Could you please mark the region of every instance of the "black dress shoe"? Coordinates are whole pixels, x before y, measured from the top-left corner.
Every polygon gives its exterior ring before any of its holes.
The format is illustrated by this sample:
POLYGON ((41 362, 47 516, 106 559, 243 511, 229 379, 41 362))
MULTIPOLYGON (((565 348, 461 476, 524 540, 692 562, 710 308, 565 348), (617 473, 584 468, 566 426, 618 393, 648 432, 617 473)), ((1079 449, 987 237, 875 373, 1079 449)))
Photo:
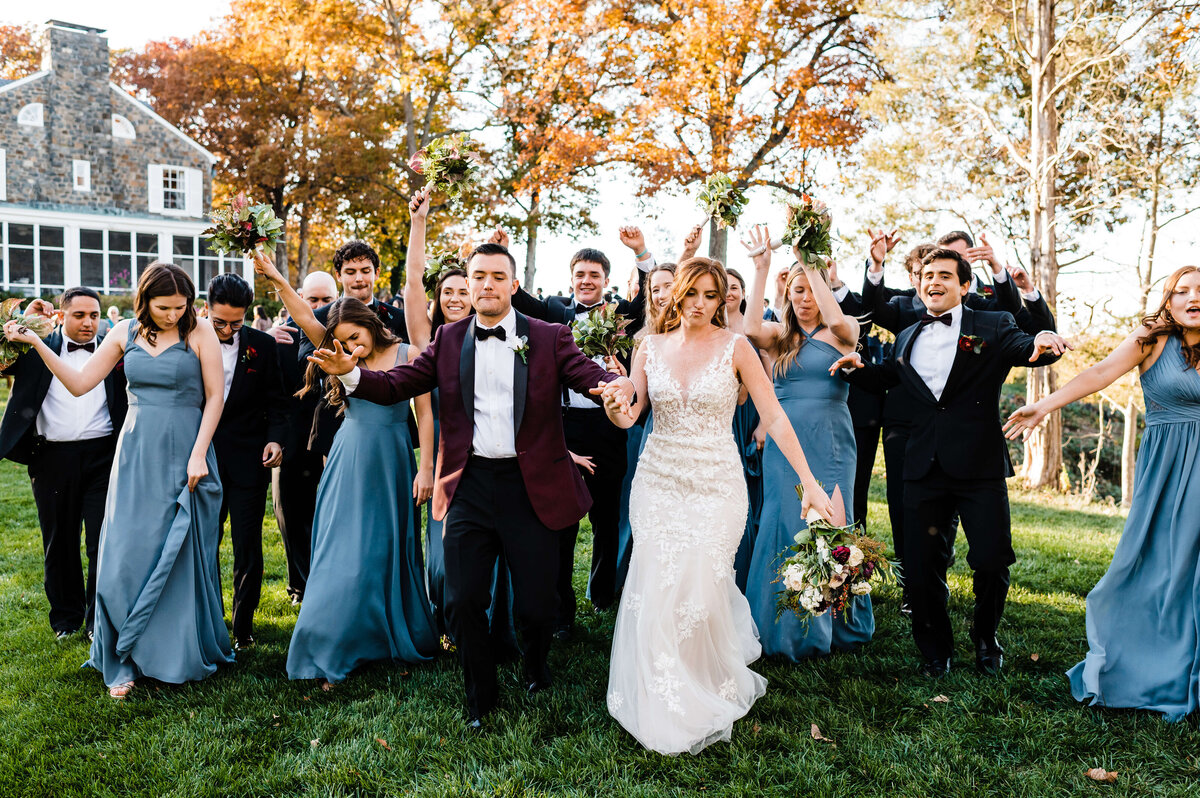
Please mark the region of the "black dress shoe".
POLYGON ((55 638, 57 642, 61 642, 67 640, 73 633, 73 631, 65 630, 55 630, 55 638))
POLYGON ((976 638, 975 642, 976 656, 976 667, 980 673, 990 675, 998 674, 1003 668, 1003 649, 994 636, 986 638, 976 638))
POLYGON ((555 640, 561 642, 567 642, 571 640, 573 629, 573 624, 567 624, 557 627, 554 631, 552 635, 555 640))
POLYGON ((933 678, 940 678, 946 676, 950 669, 950 658, 940 659, 927 660, 923 662, 918 671, 921 675, 933 678))
POLYGON ((478 734, 483 732, 484 726, 481 718, 472 717, 468 719, 466 726, 466 730, 470 733, 478 734))
POLYGON ((535 680, 528 683, 527 688, 528 695, 532 697, 548 689, 552 686, 550 680, 535 680))
POLYGON ((252 635, 246 635, 241 637, 236 638, 234 644, 234 649, 239 651, 248 649, 254 646, 256 642, 252 635))

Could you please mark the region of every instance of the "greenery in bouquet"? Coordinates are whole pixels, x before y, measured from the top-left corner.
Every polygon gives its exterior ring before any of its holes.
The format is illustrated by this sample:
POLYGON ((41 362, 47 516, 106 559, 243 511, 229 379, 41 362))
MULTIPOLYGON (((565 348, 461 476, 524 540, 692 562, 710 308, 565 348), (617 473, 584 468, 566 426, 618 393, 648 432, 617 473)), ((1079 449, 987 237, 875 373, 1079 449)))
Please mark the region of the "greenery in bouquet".
POLYGON ((827 258, 831 255, 830 229, 831 225, 831 214, 824 203, 805 194, 799 199, 791 198, 787 199, 787 211, 786 226, 781 239, 782 243, 796 248, 800 259, 807 266, 820 269, 828 268, 827 258))
POLYGON ((17 321, 31 330, 41 338, 45 338, 53 331, 54 325, 53 320, 39 315, 25 315, 19 306, 24 301, 20 298, 11 298, 0 303, 0 370, 6 369, 14 363, 19 356, 31 348, 29 344, 7 340, 2 331, 3 325, 11 320, 17 321))
POLYGON ((707 178, 698 198, 700 206, 712 218, 717 221, 719 228, 736 227, 737 222, 748 201, 743 190, 736 187, 732 178, 728 173, 715 173, 707 178))
POLYGON ((583 319, 576 321, 572 329, 576 343, 583 354, 589 357, 614 357, 627 354, 633 347, 633 338, 625 334, 625 330, 632 320, 617 313, 617 303, 611 303, 594 309, 583 319))
POLYGON ((467 188, 478 182, 482 160, 477 143, 464 133, 437 138, 409 159, 409 167, 417 173, 423 175, 433 191, 442 193, 452 200, 459 200, 467 188))
POLYGON ((836 526, 813 512, 807 520, 807 527, 795 534, 795 544, 789 549, 792 553, 780 564, 775 582, 782 583, 777 605, 779 613, 792 612, 804 620, 831 613, 836 617, 850 614, 854 597, 872 593, 872 582, 885 582, 895 579, 895 569, 885 555, 884 545, 855 526, 836 526))
POLYGON ((211 216, 213 225, 201 234, 210 240, 212 249, 224 255, 231 254, 250 255, 260 248, 273 257, 277 245, 284 236, 284 222, 276 217, 272 206, 265 204, 251 204, 244 192, 239 192, 230 202, 228 207, 213 212, 211 216))
POLYGON ((466 270, 466 261, 461 252, 457 251, 445 250, 427 259, 422 279, 424 289, 429 297, 433 298, 438 283, 447 272, 455 269, 466 270))

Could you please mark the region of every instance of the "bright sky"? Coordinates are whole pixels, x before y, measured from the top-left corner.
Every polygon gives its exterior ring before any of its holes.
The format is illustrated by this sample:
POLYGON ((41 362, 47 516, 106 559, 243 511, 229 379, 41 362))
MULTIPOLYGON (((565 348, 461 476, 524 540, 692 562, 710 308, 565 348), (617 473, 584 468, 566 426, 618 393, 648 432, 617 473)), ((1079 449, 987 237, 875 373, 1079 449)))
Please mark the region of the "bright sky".
MULTIPOLYGON (((542 236, 537 257, 539 268, 535 284, 552 293, 568 288, 567 266, 572 253, 581 246, 596 246, 607 252, 614 265, 612 281, 624 291, 631 265, 631 253, 620 243, 616 229, 623 224, 640 224, 652 249, 661 259, 674 258, 687 228, 703 220, 692 193, 637 200, 631 180, 616 173, 601 177, 600 202, 593 215, 602 228, 598 234, 542 236)), ((3 14, 4 21, 38 23, 56 19, 105 29, 112 48, 138 48, 148 40, 190 36, 227 12, 229 0, 192 0, 186 3, 166 3, 161 0, 41 0, 36 14, 8 9, 3 14)), ((1064 271, 1058 284, 1062 300, 1100 301, 1111 296, 1114 311, 1132 312, 1131 291, 1135 284, 1127 265, 1136 259, 1141 237, 1140 224, 1131 224, 1105 235, 1096 235, 1082 242, 1082 251, 1098 254, 1064 271)), ((1194 253, 1200 240, 1200 212, 1164 230, 1160 239, 1157 278, 1179 266, 1200 260, 1194 253)), ((835 213, 835 239, 840 232, 843 240, 835 242, 835 256, 840 258, 843 278, 854 287, 861 285, 863 249, 852 237, 853 230, 839 230, 839 217, 848 225, 846 204, 834 196, 824 197, 835 213)), ((783 213, 767 191, 750 191, 750 202, 743 217, 745 227, 760 220, 780 227, 783 213)), ((752 278, 735 235, 730 235, 729 264, 752 278)), ((524 264, 524 246, 513 245, 518 264, 524 264)), ((889 273, 889 281, 900 282, 899 270, 889 273)), ((988 238, 995 244, 1003 240, 998 231, 988 238)), ((900 246, 901 251, 918 242, 905 239, 900 246)), ((782 267, 787 259, 781 253, 775 260, 782 267)), ((1004 259, 1011 255, 998 246, 1004 259)), ((700 252, 707 253, 707 237, 700 252)), ((955 225, 947 219, 947 229, 955 225)))

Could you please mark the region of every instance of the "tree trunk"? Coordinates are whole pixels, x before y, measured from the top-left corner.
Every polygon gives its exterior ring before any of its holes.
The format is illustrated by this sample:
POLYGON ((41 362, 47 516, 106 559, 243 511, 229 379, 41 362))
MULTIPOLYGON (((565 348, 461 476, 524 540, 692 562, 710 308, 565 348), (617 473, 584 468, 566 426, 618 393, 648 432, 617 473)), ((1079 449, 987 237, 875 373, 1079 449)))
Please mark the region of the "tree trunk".
POLYGON ((1121 507, 1128 509, 1131 505, 1134 486, 1135 463, 1138 420, 1138 408, 1135 396, 1131 393, 1123 410, 1124 420, 1124 427, 1121 452, 1121 507))
POLYGON ((309 231, 310 223, 308 206, 304 205, 301 212, 299 227, 299 235, 296 284, 300 285, 307 276, 309 268, 309 231))
POLYGON ((728 266, 726 259, 727 252, 728 228, 719 227, 716 220, 710 220, 710 239, 708 257, 719 261, 724 265, 728 266))
POLYGON ((534 280, 536 272, 536 255, 540 217, 539 213, 540 197, 538 190, 534 188, 531 198, 530 209, 525 223, 527 244, 523 284, 526 290, 533 294, 534 290, 534 280))
MULTIPOLYGON (((1053 92, 1056 76, 1053 50, 1055 46, 1055 0, 1031 0, 1033 30, 1030 42, 1029 72, 1031 80, 1030 147, 1030 181, 1028 197, 1030 224, 1031 267, 1039 288, 1053 311, 1056 306, 1056 283, 1058 270, 1055 232, 1058 120, 1053 92)), ((1022 475, 1027 485, 1035 487, 1060 485, 1062 466, 1062 419, 1060 413, 1054 413, 1025 442, 1022 475)), ((1053 367, 1029 369, 1027 384, 1027 402, 1032 404, 1053 392, 1057 386, 1053 367)))

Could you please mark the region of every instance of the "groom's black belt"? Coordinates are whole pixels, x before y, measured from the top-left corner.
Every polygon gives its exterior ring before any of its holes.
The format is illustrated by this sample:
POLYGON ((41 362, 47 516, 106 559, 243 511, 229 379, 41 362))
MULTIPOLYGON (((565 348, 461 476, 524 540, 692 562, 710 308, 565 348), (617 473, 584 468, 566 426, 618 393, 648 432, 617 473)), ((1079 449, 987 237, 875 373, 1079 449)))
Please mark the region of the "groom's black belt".
POLYGON ((511 466, 517 464, 517 457, 495 458, 490 458, 471 453, 468 459, 469 465, 487 468, 499 468, 511 466))
POLYGON ((570 416, 589 417, 600 417, 606 415, 605 410, 598 406, 585 408, 581 407, 563 406, 563 413, 564 417, 570 416))

